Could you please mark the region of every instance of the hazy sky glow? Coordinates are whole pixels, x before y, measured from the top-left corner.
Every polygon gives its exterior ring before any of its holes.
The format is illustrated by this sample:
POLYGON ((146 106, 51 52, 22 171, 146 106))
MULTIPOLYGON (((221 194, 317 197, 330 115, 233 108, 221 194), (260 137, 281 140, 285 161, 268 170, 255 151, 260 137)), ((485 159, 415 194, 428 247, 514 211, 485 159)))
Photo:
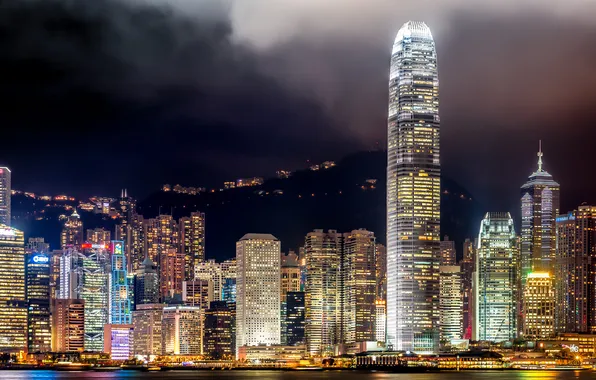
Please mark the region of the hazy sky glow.
POLYGON ((467 188, 491 209, 517 209, 518 187, 534 169, 537 139, 544 139, 545 166, 562 185, 562 205, 565 210, 584 200, 596 202, 596 181, 589 156, 596 133, 594 129, 596 92, 596 3, 588 0, 547 1, 395 0, 111 0, 96 2, 57 0, 11 0, 0 5, 0 30, 4 36, 0 60, 1 97, 0 124, 9 126, 7 136, 15 143, 0 153, 0 163, 14 167, 16 187, 35 191, 116 192, 123 186, 145 194, 166 181, 188 185, 209 184, 242 175, 268 175, 281 166, 293 168, 302 166, 305 160, 337 159, 351 152, 385 145, 387 97, 387 75, 392 41, 399 27, 410 18, 424 20, 431 28, 437 45, 441 85, 442 161, 444 173, 467 188), (82 184, 79 173, 92 166, 96 173, 82 184))

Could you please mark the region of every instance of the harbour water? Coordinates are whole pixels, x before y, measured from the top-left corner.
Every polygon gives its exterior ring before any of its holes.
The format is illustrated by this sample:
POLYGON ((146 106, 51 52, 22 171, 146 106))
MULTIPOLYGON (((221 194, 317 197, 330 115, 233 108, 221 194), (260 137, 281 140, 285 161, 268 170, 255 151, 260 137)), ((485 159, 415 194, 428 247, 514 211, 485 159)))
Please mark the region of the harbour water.
POLYGON ((513 379, 549 380, 568 380, 575 379, 579 380, 596 378, 596 373, 590 370, 584 371, 477 371, 405 374, 378 372, 354 371, 347 370, 337 371, 304 372, 294 371, 188 371, 146 372, 129 371, 103 372, 86 371, 82 372, 63 372, 39 370, 27 371, 13 371, 0 371, 0 380, 24 380, 28 379, 39 380, 84 379, 89 380, 132 379, 197 380, 217 379, 223 380, 360 380, 364 377, 374 380, 444 380, 458 380, 464 378, 468 380, 477 380, 486 379, 490 380, 513 379))

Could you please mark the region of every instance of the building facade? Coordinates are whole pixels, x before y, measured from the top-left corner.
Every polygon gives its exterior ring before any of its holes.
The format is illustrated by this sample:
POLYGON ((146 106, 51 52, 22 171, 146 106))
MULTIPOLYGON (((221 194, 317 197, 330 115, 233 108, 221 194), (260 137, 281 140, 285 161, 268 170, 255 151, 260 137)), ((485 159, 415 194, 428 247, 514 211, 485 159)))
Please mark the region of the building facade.
POLYGON ((301 291, 291 291, 286 294, 286 301, 285 308, 286 306, 285 319, 286 321, 284 325, 286 332, 285 330, 286 345, 292 346, 297 345, 304 345, 306 340, 305 333, 305 324, 306 320, 305 315, 305 293, 301 291))
POLYGON ((455 243, 454 241, 450 241, 448 236, 444 236, 444 239, 440 242, 441 262, 441 266, 455 266, 457 262, 456 259, 456 254, 455 243))
POLYGON ((478 242, 475 278, 476 289, 475 300, 476 305, 475 330, 472 339, 486 341, 499 342, 517 338, 518 301, 519 293, 518 270, 519 260, 518 241, 515 233, 513 221, 509 213, 495 213, 491 212, 486 214, 481 223, 478 242))
POLYGON ((106 324, 104 327, 104 345, 103 352, 109 354, 112 360, 120 360, 122 361, 131 359, 133 357, 134 347, 133 338, 134 340, 134 326, 131 324, 106 324))
POLYGON ((11 170, 7 167, 0 167, 0 225, 11 226, 11 170))
POLYGON ((164 307, 162 321, 162 333, 163 355, 201 355, 203 343, 203 326, 204 310, 198 307, 177 305, 164 307))
POLYGON ((24 236, 22 231, 0 224, 0 352, 27 352, 27 313, 25 267, 25 259, 24 236))
POLYGON ((160 298, 159 281, 159 277, 157 273, 157 266, 147 257, 143 262, 141 268, 140 267, 134 276, 134 302, 135 308, 142 304, 154 304, 159 302, 160 298))
POLYGON ((109 246, 111 251, 111 299, 110 318, 111 324, 123 324, 130 325, 132 322, 131 289, 129 289, 127 267, 126 256, 124 252, 124 241, 112 241, 109 246))
POLYGON ((440 307, 439 311, 440 315, 440 338, 442 342, 448 342, 457 339, 461 339, 463 335, 463 292, 461 270, 459 266, 440 266, 440 307))
POLYGON ((204 355, 211 359, 230 359, 234 357, 234 348, 232 345, 232 311, 228 308, 228 304, 224 301, 213 301, 205 312, 204 332, 203 349, 204 355))
POLYGON ((330 230, 326 233, 322 230, 316 230, 308 233, 305 239, 304 253, 306 262, 305 305, 306 311, 306 329, 307 349, 309 354, 323 356, 333 352, 333 346, 341 342, 341 259, 343 244, 343 235, 335 230, 330 230))
POLYGON ((439 85, 435 45, 429 27, 424 22, 408 21, 398 31, 393 47, 389 80, 387 197, 387 335, 388 345, 394 349, 421 352, 434 352, 438 351, 440 235, 440 155, 439 132, 439 85))
POLYGON ((85 307, 84 300, 72 299, 53 299, 52 324, 52 352, 82 352, 85 348, 85 307))
POLYGON ((236 262, 237 266, 236 299, 236 355, 239 347, 263 344, 280 344, 281 340, 280 325, 280 272, 281 260, 280 241, 271 234, 245 234, 236 244, 236 262))
POLYGON ((554 325, 555 307, 555 295, 552 276, 547 272, 532 272, 527 274, 526 279, 526 285, 523 290, 523 300, 524 310, 523 314, 524 322, 523 333, 525 339, 548 339, 554 337, 555 331, 554 325))
POLYGON ((28 352, 51 352, 51 332, 50 293, 50 258, 49 254, 39 253, 35 252, 26 255, 26 294, 28 309, 28 352))
POLYGON ((133 313, 134 338, 133 341, 133 351, 135 355, 150 356, 154 356, 161 355, 163 351, 162 338, 162 320, 164 304, 142 304, 138 305, 133 313))
POLYGON ((180 250, 184 255, 185 280, 190 280, 194 279, 195 273, 195 266, 199 263, 205 261, 205 214, 201 212, 194 212, 188 217, 184 217, 179 219, 180 243, 180 250))

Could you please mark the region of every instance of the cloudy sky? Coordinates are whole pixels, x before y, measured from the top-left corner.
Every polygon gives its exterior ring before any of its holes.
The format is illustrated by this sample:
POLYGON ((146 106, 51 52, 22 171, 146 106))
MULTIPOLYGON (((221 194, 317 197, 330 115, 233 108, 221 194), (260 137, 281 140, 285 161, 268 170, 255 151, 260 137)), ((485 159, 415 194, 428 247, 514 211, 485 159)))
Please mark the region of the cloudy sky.
POLYGON ((596 18, 596 2, 587 0, 546 1, 400 0, 119 0, 90 1, 60 0, 3 0, 0 5, 0 121, 3 142, 0 163, 13 167, 15 187, 37 192, 114 193, 126 186, 141 197, 165 182, 210 186, 231 177, 270 174, 279 167, 299 168, 308 160, 338 159, 351 152, 385 146, 388 66, 392 41, 399 27, 409 19, 425 20, 432 29, 439 55, 443 171, 494 210, 516 210, 519 186, 534 169, 539 138, 543 140, 546 167, 562 185, 562 204, 564 211, 584 201, 596 202, 596 184, 593 148, 596 138, 596 18))

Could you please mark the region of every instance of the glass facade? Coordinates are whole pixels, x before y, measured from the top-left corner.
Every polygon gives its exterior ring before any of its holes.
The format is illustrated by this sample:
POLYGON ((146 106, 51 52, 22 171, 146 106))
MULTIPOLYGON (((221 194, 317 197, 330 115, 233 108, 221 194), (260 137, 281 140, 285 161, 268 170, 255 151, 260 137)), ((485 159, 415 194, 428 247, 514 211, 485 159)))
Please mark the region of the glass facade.
POLYGON ((180 235, 180 249, 183 253, 185 258, 185 280, 190 280, 194 279, 195 271, 195 266, 199 263, 205 261, 205 214, 200 212, 193 212, 190 217, 180 218, 179 223, 180 235))
POLYGON ((463 334, 463 304, 462 279, 460 266, 440 266, 440 337, 441 341, 446 342, 456 339, 461 339, 463 334))
POLYGON ((291 346, 294 345, 302 345, 305 341, 305 293, 300 291, 291 291, 286 294, 285 330, 286 344, 291 346))
POLYGON ((519 261, 518 240, 515 233, 513 221, 509 213, 491 213, 486 214, 481 223, 478 241, 476 272, 475 277, 476 291, 475 298, 476 304, 475 333, 471 339, 485 341, 500 342, 516 338, 519 294, 518 281, 518 269, 519 261))
POLYGON ((111 253, 111 298, 110 319, 112 324, 132 324, 131 303, 128 279, 126 257, 124 251, 124 241, 112 241, 110 245, 111 253))
POLYGON ((34 252, 26 256, 26 289, 28 308, 28 350, 30 353, 35 352, 47 352, 51 351, 51 331, 50 308, 50 256, 46 254, 34 252))
POLYGON ((387 332, 388 346, 394 349, 420 352, 435 352, 438 348, 440 237, 440 198, 439 85, 435 45, 429 27, 424 22, 408 21, 398 32, 393 47, 389 80, 388 146, 387 187, 387 332))
POLYGON ((215 301, 210 303, 209 307, 205 312, 205 337, 203 341, 203 352, 208 358, 215 359, 229 359, 234 357, 234 349, 232 345, 232 326, 233 320, 231 311, 228 307, 227 303, 223 301, 215 301))
POLYGON ((548 272, 532 272, 527 275, 527 280, 523 295, 524 313, 523 311, 524 323, 523 333, 525 339, 547 339, 554 336, 554 332, 555 298, 554 293, 553 280, 548 272))
POLYGON ((5 225, 0 225, 0 352, 12 352, 27 351, 27 312, 25 270, 25 260, 24 237, 23 232, 5 225))

